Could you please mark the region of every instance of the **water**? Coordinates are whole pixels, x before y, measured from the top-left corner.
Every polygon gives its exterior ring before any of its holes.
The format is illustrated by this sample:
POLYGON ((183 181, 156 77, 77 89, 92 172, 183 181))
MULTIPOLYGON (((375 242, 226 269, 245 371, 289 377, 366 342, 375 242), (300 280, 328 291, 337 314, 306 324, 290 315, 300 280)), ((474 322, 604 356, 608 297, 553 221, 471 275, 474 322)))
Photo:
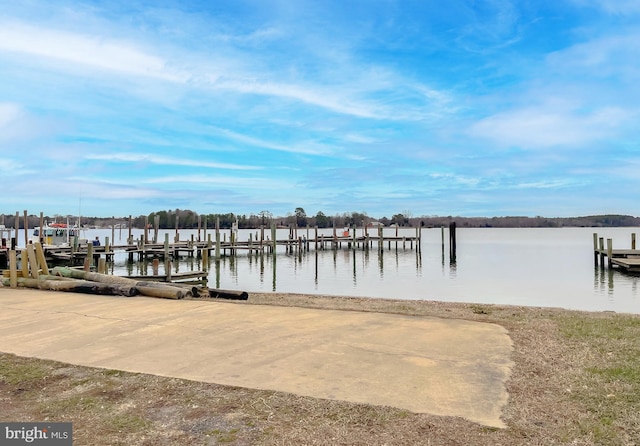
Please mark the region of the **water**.
MULTIPOLYGON (((639 275, 594 267, 593 252, 593 232, 598 232, 599 236, 613 239, 614 248, 630 248, 631 233, 640 231, 636 228, 457 228, 457 262, 451 263, 448 250, 448 232, 445 230, 445 250, 443 254, 441 229, 423 229, 421 252, 392 244, 390 250, 386 242, 381 253, 375 245, 372 250, 348 249, 317 251, 289 254, 280 246, 276 255, 252 255, 242 252, 236 257, 223 257, 219 263, 210 262, 209 287, 257 292, 281 292, 373 297, 415 300, 430 300, 553 307, 592 311, 611 311, 640 314, 639 275)), ((151 274, 151 266, 145 263, 127 264, 127 254, 117 254, 110 271, 116 274, 151 274)), ((201 259, 183 257, 173 265, 174 273, 202 269, 201 259)), ((87 239, 112 237, 111 229, 85 231, 87 239)), ((113 233, 114 244, 125 243, 128 231, 116 229, 113 233)), ((240 230, 239 240, 247 240, 251 232, 255 238, 256 230, 240 230)), ((400 235, 415 236, 415 228, 401 229, 400 235)), ((185 240, 198 231, 181 231, 180 239, 185 240)), ((165 232, 173 239, 176 231, 160 231, 159 240, 163 241, 165 232)), ((278 239, 286 238, 289 230, 279 230, 278 239)), ((395 229, 385 228, 385 235, 395 235, 395 229)), ((134 237, 139 237, 142 230, 134 230, 134 237)), ((306 236, 306 229, 298 232, 299 236, 306 236)), ((322 231, 326 236, 332 233, 330 229, 322 231)), ((229 238, 229 230, 221 232, 229 238)))

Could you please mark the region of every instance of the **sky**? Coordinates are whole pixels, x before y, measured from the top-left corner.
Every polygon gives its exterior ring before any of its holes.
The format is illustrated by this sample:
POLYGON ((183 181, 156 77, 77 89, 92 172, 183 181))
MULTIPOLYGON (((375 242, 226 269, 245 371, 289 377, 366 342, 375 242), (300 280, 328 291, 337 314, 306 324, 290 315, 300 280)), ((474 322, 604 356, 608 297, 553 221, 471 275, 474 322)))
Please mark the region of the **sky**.
POLYGON ((35 215, 136 216, 162 210, 189 209, 202 214, 220 213, 289 215, 301 206, 308 215, 360 212, 379 219, 400 213, 410 216, 529 216, 564 217, 614 213, 640 216, 640 0, 225 0, 104 0, 0 0, 0 214, 27 210, 35 215))

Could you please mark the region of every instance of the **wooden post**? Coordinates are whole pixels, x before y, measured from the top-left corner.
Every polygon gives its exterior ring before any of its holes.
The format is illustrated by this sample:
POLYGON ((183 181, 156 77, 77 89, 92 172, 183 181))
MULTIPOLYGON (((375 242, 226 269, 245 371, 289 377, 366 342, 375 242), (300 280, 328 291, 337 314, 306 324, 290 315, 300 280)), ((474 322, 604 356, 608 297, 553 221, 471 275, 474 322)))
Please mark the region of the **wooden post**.
POLYGON ((41 269, 42 269, 42 273, 45 275, 49 275, 48 267, 42 246, 40 242, 35 242, 37 243, 34 243, 36 253, 36 257, 41 269))
POLYGON ((456 224, 455 222, 451 222, 449 227, 450 247, 450 261, 454 263, 455 263, 456 259, 456 224))
POLYGON ((18 244, 19 236, 18 237, 19 225, 19 213, 20 212, 16 211, 15 218, 14 232, 15 236, 16 244, 18 244))
POLYGON ((353 232, 353 249, 356 249, 357 234, 357 225, 358 224, 354 223, 353 232))
POLYGON ((276 228, 275 223, 272 223, 271 229, 272 245, 272 251, 275 256, 277 243, 276 236, 276 228))
POLYGON ((16 251, 14 250, 10 250, 9 253, 10 280, 10 287, 12 288, 16 288, 17 286, 17 258, 16 251))
POLYGON ((108 253, 110 252, 111 242, 110 238, 108 236, 106 237, 105 238, 105 258, 107 254, 108 253))
POLYGON ((172 264, 170 260, 166 260, 165 265, 166 265, 165 270, 166 268, 165 274, 166 272, 166 280, 167 282, 171 282, 171 278, 172 270, 171 272, 172 266, 172 264))
POLYGON ((631 236, 631 249, 635 250, 636 248, 636 233, 632 233, 631 236))
POLYGON ((128 226, 128 233, 127 244, 129 244, 129 245, 133 244, 132 227, 132 217, 133 216, 129 215, 128 226))
POLYGON ((101 274, 105 274, 106 272, 106 259, 102 257, 100 257, 98 261, 98 273, 101 274))
POLYGON ((208 236, 207 232, 208 226, 208 222, 207 215, 204 216, 203 227, 203 238, 206 242, 208 240, 208 236))
POLYGON ((164 249, 164 253, 165 263, 169 258, 169 234, 167 233, 165 233, 164 249))
POLYGON ((202 252, 202 267, 204 272, 207 272, 208 270, 209 257, 208 253, 209 253, 208 249, 203 249, 202 252))
POLYGON ((607 240, 607 249, 608 263, 608 267, 611 268, 612 266, 612 250, 613 252, 612 244, 612 240, 613 239, 609 238, 607 240))
POLYGON ((216 261, 220 261, 220 217, 216 217, 216 261))
POLYGON ((40 228, 39 233, 39 239, 40 243, 42 243, 44 239, 43 228, 44 224, 44 220, 43 213, 41 210, 40 214, 39 225, 40 228))
POLYGON ((26 252, 27 252, 28 261, 30 268, 30 276, 37 279, 39 275, 39 269, 34 247, 33 244, 28 244, 26 252))
POLYGON ((606 253, 605 255, 604 244, 604 239, 603 237, 599 237, 599 241, 600 259, 600 264, 603 268, 604 266, 604 260, 606 253))
POLYGON ((175 233, 175 237, 174 241, 176 244, 179 240, 179 214, 176 214, 175 233))
POLYGON ((159 272, 159 260, 158 258, 154 258, 152 262, 152 272, 153 276, 158 276, 159 272))
MULTIPOLYGON (((114 241, 115 241, 115 223, 112 223, 111 228, 111 240, 114 241)), ((113 217, 112 218, 115 222, 115 217, 113 217)), ((107 250, 108 252, 108 249, 107 250)))
POLYGON ((198 215, 198 223, 197 238, 197 242, 200 242, 201 240, 201 230, 202 220, 201 215, 198 215))
POLYGON ((25 242, 25 246, 29 245, 28 244, 29 239, 28 234, 28 221, 27 210, 24 210, 24 228, 25 242))
POLYGON ((149 223, 148 220, 148 216, 145 216, 144 223, 144 228, 143 237, 144 235, 143 242, 144 244, 148 244, 149 243, 148 230, 149 223))
POLYGON ((597 268, 598 264, 598 234, 594 232, 593 235, 593 239, 594 259, 594 264, 597 268))
POLYGON ((156 244, 158 240, 159 226, 160 215, 156 214, 154 216, 154 230, 153 243, 156 244))
POLYGON ((29 264, 27 250, 26 248, 23 248, 20 252, 21 267, 22 273, 22 277, 24 278, 28 278, 29 276, 29 264))
POLYGON ((92 265, 94 261, 93 258, 93 245, 91 241, 90 240, 87 244, 87 258, 89 261, 89 265, 92 265))

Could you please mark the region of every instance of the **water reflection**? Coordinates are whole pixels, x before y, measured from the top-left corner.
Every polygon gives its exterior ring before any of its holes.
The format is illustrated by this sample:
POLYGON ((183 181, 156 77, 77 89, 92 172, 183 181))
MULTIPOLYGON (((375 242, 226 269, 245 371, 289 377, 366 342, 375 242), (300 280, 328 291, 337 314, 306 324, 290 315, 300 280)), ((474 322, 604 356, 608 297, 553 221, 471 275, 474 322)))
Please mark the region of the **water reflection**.
MULTIPOLYGON (((340 249, 332 249, 329 243, 316 249, 312 240, 309 250, 285 251, 282 245, 273 253, 240 252, 237 257, 222 257, 217 262, 211 255, 210 266, 204 265, 199 257, 182 257, 172 264, 174 271, 208 268, 210 287, 245 290, 251 292, 266 291, 418 299, 541 306, 555 306, 596 311, 606 310, 639 313, 638 284, 640 276, 606 268, 593 268, 592 228, 536 229, 476 229, 458 228, 457 252, 454 259, 443 232, 438 228, 422 231, 422 244, 419 250, 399 241, 385 241, 383 246, 347 248, 345 243, 340 249)), ((127 275, 154 274, 148 261, 127 263, 123 253, 111 268, 114 274, 127 275)), ((602 235, 615 241, 628 239, 629 228, 615 228, 602 235)), ((161 260, 158 274, 164 274, 164 264, 161 260)), ((405 235, 412 235, 413 230, 408 230, 405 235)))

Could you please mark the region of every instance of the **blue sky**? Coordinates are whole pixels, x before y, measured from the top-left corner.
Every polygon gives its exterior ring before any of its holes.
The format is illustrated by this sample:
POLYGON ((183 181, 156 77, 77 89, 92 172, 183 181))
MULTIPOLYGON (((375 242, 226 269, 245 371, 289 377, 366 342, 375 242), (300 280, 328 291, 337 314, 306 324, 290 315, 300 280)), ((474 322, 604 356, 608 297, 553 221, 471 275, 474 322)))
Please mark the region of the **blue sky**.
POLYGON ((308 215, 363 212, 375 218, 395 214, 481 216, 523 215, 570 216, 612 213, 640 215, 640 0, 393 1, 317 0, 138 1, 0 0, 0 213, 22 212, 95 216, 125 216, 179 208, 205 213, 256 214, 264 210, 283 216, 302 206, 308 215))

